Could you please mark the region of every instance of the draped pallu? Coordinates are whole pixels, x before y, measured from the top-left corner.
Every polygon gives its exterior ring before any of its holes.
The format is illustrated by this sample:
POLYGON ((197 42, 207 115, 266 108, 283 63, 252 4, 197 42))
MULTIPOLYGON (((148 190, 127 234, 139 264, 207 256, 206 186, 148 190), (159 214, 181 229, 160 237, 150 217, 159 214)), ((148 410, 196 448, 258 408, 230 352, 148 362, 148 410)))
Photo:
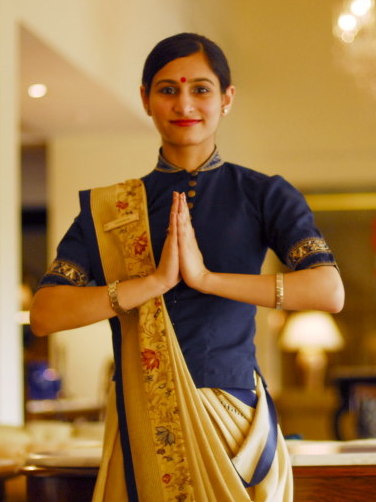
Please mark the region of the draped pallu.
MULTIPOLYGON (((229 393, 219 389, 196 388, 188 370, 162 297, 151 299, 139 307, 117 318, 120 325, 119 336, 114 335, 115 380, 108 399, 103 455, 93 498, 93 502, 193 502, 250 502, 287 502, 292 500, 291 470, 285 445, 276 423, 273 406, 260 377, 256 375, 257 406, 253 408, 245 404, 229 393)), ((155 268, 149 230, 146 196, 143 184, 140 180, 131 180, 110 187, 94 189, 91 194, 91 207, 106 283, 149 275, 155 268)))

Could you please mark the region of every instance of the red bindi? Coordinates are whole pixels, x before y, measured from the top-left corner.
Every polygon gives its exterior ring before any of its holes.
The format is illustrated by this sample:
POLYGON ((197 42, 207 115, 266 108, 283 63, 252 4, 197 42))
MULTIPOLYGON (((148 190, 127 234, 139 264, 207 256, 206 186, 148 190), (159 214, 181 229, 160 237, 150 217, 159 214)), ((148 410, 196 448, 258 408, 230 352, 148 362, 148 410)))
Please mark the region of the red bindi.
POLYGON ((186 82, 186 77, 181 77, 180 81, 183 83, 186 82))

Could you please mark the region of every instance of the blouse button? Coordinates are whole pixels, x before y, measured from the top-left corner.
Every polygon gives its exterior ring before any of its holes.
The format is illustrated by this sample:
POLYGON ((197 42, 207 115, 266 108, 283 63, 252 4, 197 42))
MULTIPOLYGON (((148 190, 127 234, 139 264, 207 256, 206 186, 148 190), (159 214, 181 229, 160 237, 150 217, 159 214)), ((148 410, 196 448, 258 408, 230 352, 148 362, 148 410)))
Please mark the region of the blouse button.
POLYGON ((198 171, 193 171, 195 172, 191 172, 190 175, 194 177, 197 177, 198 175, 198 171))
POLYGON ((192 198, 196 196, 196 191, 192 190, 189 190, 187 194, 189 198, 192 198))
POLYGON ((187 204, 189 209, 192 209, 194 205, 192 202, 188 202, 188 204, 187 204))
POLYGON ((197 181, 193 180, 192 180, 188 182, 188 185, 192 187, 196 186, 197 185, 197 181))

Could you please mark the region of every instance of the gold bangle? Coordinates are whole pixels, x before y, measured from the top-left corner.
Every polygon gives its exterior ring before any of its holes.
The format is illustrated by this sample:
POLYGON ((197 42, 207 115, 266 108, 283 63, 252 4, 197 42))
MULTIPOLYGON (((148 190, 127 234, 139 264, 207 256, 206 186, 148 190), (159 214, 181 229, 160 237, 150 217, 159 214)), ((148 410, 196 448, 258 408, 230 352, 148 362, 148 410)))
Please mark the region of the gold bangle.
POLYGON ((276 280, 275 299, 276 297, 275 307, 278 311, 283 309, 284 295, 284 277, 283 273, 277 273, 276 276, 276 280))
POLYGON ((122 308, 119 303, 118 294, 118 288, 119 280, 116 280, 108 285, 108 294, 110 302, 112 308, 116 314, 121 315, 125 314, 128 312, 122 308))

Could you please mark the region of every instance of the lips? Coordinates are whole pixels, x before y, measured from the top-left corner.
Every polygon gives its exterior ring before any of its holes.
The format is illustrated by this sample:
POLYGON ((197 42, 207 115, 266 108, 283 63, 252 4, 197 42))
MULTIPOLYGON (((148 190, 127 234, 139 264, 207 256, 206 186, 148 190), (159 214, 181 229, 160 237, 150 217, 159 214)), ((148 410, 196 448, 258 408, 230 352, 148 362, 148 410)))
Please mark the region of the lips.
POLYGON ((196 124, 200 123, 202 121, 199 119, 177 119, 179 120, 174 120, 170 121, 171 124, 176 125, 180 127, 188 127, 193 126, 196 124))

